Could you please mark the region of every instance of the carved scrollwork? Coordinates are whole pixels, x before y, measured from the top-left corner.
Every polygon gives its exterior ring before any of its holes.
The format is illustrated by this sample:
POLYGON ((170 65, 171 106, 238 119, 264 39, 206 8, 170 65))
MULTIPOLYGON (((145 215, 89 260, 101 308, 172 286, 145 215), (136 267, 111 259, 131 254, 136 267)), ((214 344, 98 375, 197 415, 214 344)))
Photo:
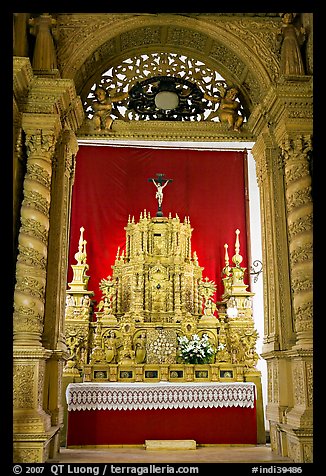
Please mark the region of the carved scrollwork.
POLYGON ((44 302, 44 300, 45 282, 41 282, 37 279, 32 277, 23 276, 18 278, 16 286, 16 290, 23 293, 33 296, 44 302))
POLYGON ((47 228, 37 221, 29 218, 25 218, 23 217, 22 216, 21 221, 22 224, 20 232, 33 237, 34 237, 38 238, 43 244, 47 245, 48 236, 48 232, 47 228))
POLYGON ((14 366, 13 393, 13 408, 33 408, 34 402, 34 388, 33 390, 34 381, 33 383, 35 369, 31 366, 27 366, 23 364, 19 364, 14 366))
POLYGON ((37 250, 33 248, 19 244, 19 253, 17 261, 20 263, 23 263, 30 266, 35 267, 42 268, 40 269, 45 270, 46 266, 46 259, 44 255, 37 250))
POLYGON ((312 261, 313 255, 313 246, 311 242, 310 242, 305 245, 305 246, 298 248, 294 250, 290 253, 291 265, 293 266, 304 261, 312 261))
POLYGON ((289 195, 287 202, 288 208, 288 212, 290 213, 293 209, 301 206, 307 203, 311 202, 311 187, 310 185, 306 187, 301 189, 300 189, 289 195))
MULTIPOLYGON (((199 61, 190 57, 185 57, 172 53, 152 53, 126 59, 119 65, 106 71, 102 75, 91 88, 84 102, 84 108, 89 120, 94 117, 94 106, 95 92, 98 87, 104 89, 109 97, 119 97, 125 92, 129 91, 129 104, 112 102, 112 109, 110 113, 113 119, 121 119, 128 122, 133 119, 186 120, 200 120, 218 122, 219 118, 217 111, 219 107, 218 101, 208 107, 203 99, 203 95, 219 97, 220 93, 219 88, 222 86, 227 87, 226 82, 218 72, 213 70, 199 61), (176 103, 175 107, 161 107, 157 95, 164 91, 177 94, 173 99, 176 103)), ((237 103, 245 120, 247 115, 239 98, 237 103)), ((234 63, 238 68, 239 58, 234 63)), ((173 100, 171 94, 169 100, 173 100)))
POLYGON ((46 157, 51 157, 54 152, 55 147, 56 143, 55 136, 52 134, 46 134, 40 133, 42 134, 26 134, 26 140, 25 142, 27 150, 28 155, 39 153, 41 157, 48 158, 46 157))
POLYGON ((49 218, 49 204, 48 200, 41 195, 41 194, 36 191, 25 190, 24 197, 24 199, 22 203, 23 206, 34 208, 42 213, 48 218, 49 218))
POLYGON ((42 184, 46 187, 49 188, 51 183, 51 178, 49 174, 44 168, 37 164, 28 162, 27 165, 27 171, 28 177, 30 180, 34 180, 42 184))

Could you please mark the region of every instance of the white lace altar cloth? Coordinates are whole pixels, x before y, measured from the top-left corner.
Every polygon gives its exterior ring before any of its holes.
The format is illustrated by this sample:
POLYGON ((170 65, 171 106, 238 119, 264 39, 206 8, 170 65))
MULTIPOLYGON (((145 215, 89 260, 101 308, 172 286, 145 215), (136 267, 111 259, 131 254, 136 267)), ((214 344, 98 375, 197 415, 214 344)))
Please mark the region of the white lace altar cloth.
POLYGON ((210 383, 182 383, 160 382, 151 384, 145 383, 95 383, 72 383, 67 386, 66 393, 66 399, 69 411, 82 410, 133 410, 156 409, 208 408, 221 407, 243 407, 254 408, 255 398, 255 384, 250 382, 210 383))

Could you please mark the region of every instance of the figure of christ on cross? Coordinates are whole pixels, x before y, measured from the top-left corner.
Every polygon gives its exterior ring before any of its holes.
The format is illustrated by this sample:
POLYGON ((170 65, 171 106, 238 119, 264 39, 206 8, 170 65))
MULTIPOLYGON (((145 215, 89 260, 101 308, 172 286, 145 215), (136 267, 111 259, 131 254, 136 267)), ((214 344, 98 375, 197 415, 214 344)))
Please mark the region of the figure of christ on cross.
POLYGON ((165 179, 164 176, 166 174, 156 173, 157 177, 156 181, 154 178, 149 178, 148 181, 153 182, 157 189, 155 197, 157 198, 158 202, 158 210, 156 216, 163 216, 162 209, 163 193, 163 189, 168 183, 174 181, 171 179, 165 179))

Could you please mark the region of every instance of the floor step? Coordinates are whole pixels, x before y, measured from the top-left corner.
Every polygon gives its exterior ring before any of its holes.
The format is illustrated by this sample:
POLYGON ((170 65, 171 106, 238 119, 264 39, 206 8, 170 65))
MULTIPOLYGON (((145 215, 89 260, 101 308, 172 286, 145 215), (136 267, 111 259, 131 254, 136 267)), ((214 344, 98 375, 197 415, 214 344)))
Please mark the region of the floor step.
POLYGON ((194 440, 145 440, 145 449, 148 450, 195 450, 196 448, 196 441, 194 440))

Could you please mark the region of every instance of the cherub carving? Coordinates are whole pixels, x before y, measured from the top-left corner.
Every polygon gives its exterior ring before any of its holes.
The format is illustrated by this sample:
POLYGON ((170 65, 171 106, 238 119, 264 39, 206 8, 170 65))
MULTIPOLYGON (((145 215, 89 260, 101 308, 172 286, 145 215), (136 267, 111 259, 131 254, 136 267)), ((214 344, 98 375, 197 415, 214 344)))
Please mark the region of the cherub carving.
POLYGON ((97 87, 94 92, 96 99, 93 104, 94 115, 91 122, 95 130, 99 131, 102 130, 110 130, 112 127, 113 119, 111 115, 113 103, 121 101, 128 97, 128 93, 127 92, 111 96, 105 89, 101 87, 97 87))
POLYGON ((229 128, 235 131, 239 132, 244 120, 244 118, 240 112, 240 103, 236 99, 239 92, 237 88, 233 87, 229 88, 225 88, 222 86, 217 86, 220 92, 220 96, 211 96, 205 93, 204 98, 212 102, 216 102, 220 103, 218 111, 218 116, 221 122, 228 124, 229 128))

